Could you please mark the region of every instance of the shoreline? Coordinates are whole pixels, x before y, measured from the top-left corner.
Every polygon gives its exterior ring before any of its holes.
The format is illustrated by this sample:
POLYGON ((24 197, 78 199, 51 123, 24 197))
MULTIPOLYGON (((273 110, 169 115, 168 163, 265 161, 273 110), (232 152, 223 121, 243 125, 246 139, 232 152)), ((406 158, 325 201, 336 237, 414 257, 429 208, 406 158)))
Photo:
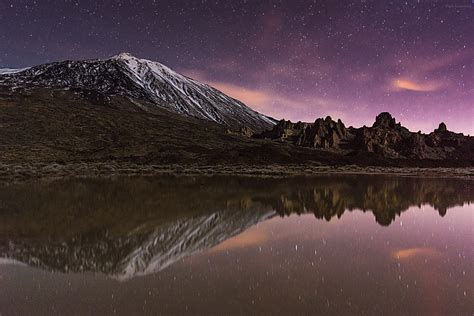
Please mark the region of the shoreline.
POLYGON ((377 175, 411 177, 449 178, 458 178, 474 180, 474 167, 461 168, 457 167, 452 168, 446 167, 433 168, 411 167, 392 167, 347 165, 337 166, 305 165, 300 164, 288 165, 232 165, 228 164, 216 165, 180 165, 176 164, 162 165, 125 163, 112 161, 113 162, 75 163, 69 163, 65 164, 51 163, 0 164, 0 183, 12 183, 39 180, 47 180, 81 178, 104 178, 145 176, 149 177, 162 175, 205 176, 233 175, 237 176, 282 178, 296 176, 315 176, 335 174, 340 175, 377 175))

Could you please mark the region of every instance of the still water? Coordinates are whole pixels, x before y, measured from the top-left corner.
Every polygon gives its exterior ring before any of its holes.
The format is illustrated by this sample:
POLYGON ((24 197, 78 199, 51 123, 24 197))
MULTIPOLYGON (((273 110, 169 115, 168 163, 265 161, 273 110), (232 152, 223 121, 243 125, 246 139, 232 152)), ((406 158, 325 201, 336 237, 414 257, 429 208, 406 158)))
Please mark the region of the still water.
POLYGON ((0 315, 162 314, 166 315, 281 314, 382 315, 474 315, 474 214, 472 181, 449 179, 427 179, 374 176, 333 176, 308 178, 270 179, 223 177, 172 177, 53 181, 0 186, 0 315))

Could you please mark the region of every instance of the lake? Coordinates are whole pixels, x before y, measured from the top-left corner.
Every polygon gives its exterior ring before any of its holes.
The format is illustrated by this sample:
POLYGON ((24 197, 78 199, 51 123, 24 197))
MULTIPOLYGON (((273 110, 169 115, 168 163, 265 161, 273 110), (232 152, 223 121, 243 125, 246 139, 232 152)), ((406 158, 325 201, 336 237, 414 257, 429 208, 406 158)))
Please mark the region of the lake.
POLYGON ((472 315, 474 311, 474 194, 470 180, 356 175, 328 175, 319 177, 267 178, 235 177, 148 177, 105 179, 82 179, 32 182, 0 186, 0 315, 162 314, 167 315, 279 314, 386 315, 472 315))

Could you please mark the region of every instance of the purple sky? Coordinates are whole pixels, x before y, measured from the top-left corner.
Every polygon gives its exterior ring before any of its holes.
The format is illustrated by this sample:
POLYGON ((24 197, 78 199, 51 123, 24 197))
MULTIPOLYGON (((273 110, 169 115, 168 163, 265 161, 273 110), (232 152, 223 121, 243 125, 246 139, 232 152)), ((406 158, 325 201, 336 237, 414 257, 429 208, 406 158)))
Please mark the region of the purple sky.
POLYGON ((66 59, 103 58, 125 51, 140 57, 158 61, 194 78, 208 82, 262 112, 277 118, 308 121, 327 115, 341 119, 348 125, 371 125, 379 111, 389 111, 404 125, 413 130, 432 131, 443 120, 450 130, 474 134, 474 6, 470 0, 348 1, 296 1, 259 1, 255 0, 203 1, 95 1, 5 0, 0 2, 0 68, 25 66, 66 59))

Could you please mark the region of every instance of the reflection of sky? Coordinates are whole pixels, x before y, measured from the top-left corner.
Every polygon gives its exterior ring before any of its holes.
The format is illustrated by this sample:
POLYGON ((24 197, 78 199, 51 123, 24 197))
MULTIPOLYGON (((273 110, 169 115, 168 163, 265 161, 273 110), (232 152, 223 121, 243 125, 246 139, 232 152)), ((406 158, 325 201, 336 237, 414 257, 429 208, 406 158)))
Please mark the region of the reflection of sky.
POLYGON ((345 214, 340 220, 334 219, 330 222, 315 221, 312 215, 292 216, 283 219, 279 218, 258 225, 238 236, 226 241, 215 248, 228 256, 236 256, 235 251, 241 251, 240 257, 248 257, 246 263, 255 271, 260 264, 261 273, 278 272, 278 279, 287 281, 284 287, 291 289, 294 301, 304 305, 315 299, 308 290, 316 289, 327 301, 328 311, 339 312, 346 310, 341 304, 365 306, 363 310, 371 310, 373 304, 381 306, 393 304, 393 310, 408 308, 414 312, 424 311, 433 314, 455 310, 453 302, 466 307, 473 306, 473 273, 471 265, 474 260, 474 255, 472 250, 474 215, 472 206, 452 208, 443 219, 432 207, 424 206, 420 208, 412 207, 388 227, 381 227, 374 223, 372 214, 355 212, 345 214), (251 236, 259 236, 253 244, 248 241, 251 236), (239 250, 237 246, 239 240, 244 240, 239 250), (306 287, 301 285, 310 280, 306 287), (334 293, 336 287, 341 293, 334 293), (360 297, 361 289, 364 295, 360 297), (398 305, 403 302, 404 307, 398 305))
POLYGON ((329 223, 310 215, 275 218, 259 224, 204 253, 187 258, 159 273, 122 283, 95 275, 53 274, 25 267, 6 265, 0 265, 0 307, 12 307, 12 301, 26 313, 34 311, 65 311, 71 309, 79 313, 87 312, 87 306, 94 306, 94 312, 107 313, 116 309, 126 314, 147 311, 161 311, 166 314, 175 313, 207 314, 211 312, 260 313, 313 313, 354 314, 360 313, 394 315, 405 314, 470 314, 474 305, 474 278, 472 264, 474 260, 473 242, 474 206, 450 208, 443 218, 431 206, 413 207, 405 212, 388 227, 382 227, 375 222, 372 214, 358 211, 346 212, 341 219, 333 218, 329 223))

